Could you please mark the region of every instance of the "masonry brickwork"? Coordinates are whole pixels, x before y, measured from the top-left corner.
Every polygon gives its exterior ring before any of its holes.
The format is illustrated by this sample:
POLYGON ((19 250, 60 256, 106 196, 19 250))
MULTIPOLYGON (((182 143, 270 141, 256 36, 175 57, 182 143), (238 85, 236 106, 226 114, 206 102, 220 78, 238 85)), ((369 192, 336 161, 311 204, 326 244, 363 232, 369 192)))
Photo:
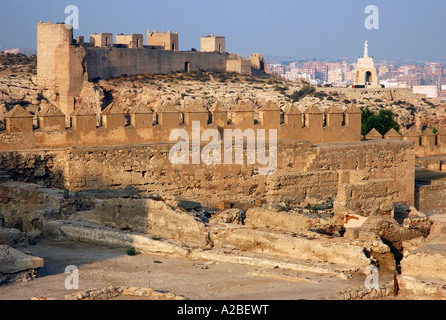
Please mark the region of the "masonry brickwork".
POLYGON ((278 141, 277 158, 277 170, 274 174, 267 176, 258 175, 260 164, 215 164, 211 165, 197 164, 172 164, 169 160, 169 152, 173 143, 126 146, 104 146, 77 148, 60 148, 46 151, 38 150, 0 152, 2 167, 17 180, 32 181, 73 191, 125 189, 130 186, 142 192, 169 194, 179 199, 196 201, 215 208, 222 199, 235 203, 253 204, 260 199, 272 203, 283 202, 300 205, 313 204, 323 201, 330 197, 339 201, 336 208, 339 215, 348 212, 369 215, 377 212, 388 213, 393 209, 387 205, 395 202, 413 204, 414 189, 413 149, 408 141, 354 142, 338 144, 337 153, 323 145, 313 145, 304 141, 278 141), (380 200, 378 206, 374 203, 376 198, 380 200), (358 190, 367 191, 361 194, 358 190))

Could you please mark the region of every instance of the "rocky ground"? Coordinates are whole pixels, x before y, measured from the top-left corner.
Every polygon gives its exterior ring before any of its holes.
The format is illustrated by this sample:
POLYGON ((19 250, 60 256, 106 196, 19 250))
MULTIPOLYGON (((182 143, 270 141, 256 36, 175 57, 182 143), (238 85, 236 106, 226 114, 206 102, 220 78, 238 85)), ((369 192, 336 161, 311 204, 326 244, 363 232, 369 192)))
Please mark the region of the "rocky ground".
POLYGON ((22 190, 32 190, 34 185, 20 182, 8 182, 0 185, 8 194, 7 200, 0 204, 0 211, 5 214, 0 219, 0 242, 4 248, 0 250, 0 299, 69 299, 92 296, 113 299, 189 299, 193 300, 216 299, 277 299, 281 300, 306 299, 446 299, 444 230, 446 220, 441 216, 428 217, 409 206, 400 205, 395 207, 393 216, 371 216, 358 220, 353 217, 345 222, 332 214, 329 202, 309 208, 289 207, 283 204, 266 205, 243 210, 238 208, 209 210, 195 203, 157 194, 119 198, 111 196, 71 198, 60 190, 43 188, 35 189, 34 199, 28 199, 32 205, 22 201, 22 190), (79 272, 79 288, 65 288, 68 266, 75 266, 79 272), (375 282, 378 288, 369 289, 368 285, 375 282), (378 266, 376 275, 369 267, 378 266))
POLYGON ((194 261, 144 253, 133 256, 127 255, 125 250, 112 249, 71 242, 56 242, 44 240, 33 246, 19 248, 22 250, 43 258, 46 265, 38 270, 40 276, 32 281, 0 286, 0 300, 8 299, 31 299, 31 297, 64 299, 64 296, 76 292, 114 286, 148 287, 161 291, 168 291, 192 300, 223 299, 227 300, 302 299, 320 299, 329 298, 350 287, 363 287, 364 277, 360 276, 347 280, 342 280, 335 277, 287 270, 271 269, 214 261, 194 261), (65 289, 65 280, 68 275, 64 273, 68 264, 79 267, 79 289, 65 289))

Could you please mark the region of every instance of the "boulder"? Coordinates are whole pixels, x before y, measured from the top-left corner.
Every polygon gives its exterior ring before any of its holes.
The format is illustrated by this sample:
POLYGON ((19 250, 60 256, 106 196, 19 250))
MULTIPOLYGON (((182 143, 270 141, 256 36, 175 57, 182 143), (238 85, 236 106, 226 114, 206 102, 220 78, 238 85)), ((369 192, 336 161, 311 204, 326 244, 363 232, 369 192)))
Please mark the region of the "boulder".
POLYGON ((267 227, 281 229, 290 231, 309 230, 311 223, 311 219, 304 215, 296 212, 276 211, 266 209, 262 208, 250 208, 246 213, 245 224, 247 225, 259 227, 267 227))
POLYGON ((282 231, 273 232, 272 230, 264 230, 260 228, 254 228, 246 226, 239 226, 228 228, 219 227, 210 227, 211 231, 210 235, 215 247, 226 248, 234 248, 238 250, 247 251, 263 254, 286 257, 292 259, 304 260, 316 262, 325 262, 333 264, 352 266, 363 272, 371 262, 366 256, 363 247, 345 241, 339 237, 331 237, 322 235, 314 232, 304 231, 297 233, 286 233, 282 231))
POLYGON ((33 278, 33 274, 37 268, 43 267, 44 263, 42 258, 30 256, 6 245, 0 245, 0 284, 5 283, 18 281, 29 280, 33 278))
POLYGON ((404 254, 401 263, 401 271, 404 276, 412 276, 420 278, 431 278, 446 281, 446 216, 442 215, 431 215, 428 220, 432 223, 431 232, 427 238, 419 238, 403 242, 404 254))
POLYGON ((187 212, 181 208, 174 209, 164 202, 150 199, 138 199, 115 198, 105 200, 96 206, 95 212, 100 218, 100 222, 105 226, 116 228, 123 230, 128 230, 146 233, 170 239, 178 239, 184 241, 193 241, 198 242, 205 246, 208 242, 208 232, 203 222, 192 214, 187 212))
POLYGON ((446 282, 446 244, 434 244, 432 245, 424 245, 412 251, 405 253, 401 263, 401 271, 404 276, 412 276, 424 278, 438 279, 446 282))
POLYGON ((0 244, 7 245, 13 247, 24 245, 27 245, 28 243, 27 235, 19 230, 18 229, 10 228, 4 228, 0 227, 0 244))
POLYGON ((219 212, 211 217, 209 220, 210 223, 227 223, 240 224, 244 224, 245 217, 245 213, 243 210, 236 208, 232 208, 234 209, 229 209, 222 211, 219 212))

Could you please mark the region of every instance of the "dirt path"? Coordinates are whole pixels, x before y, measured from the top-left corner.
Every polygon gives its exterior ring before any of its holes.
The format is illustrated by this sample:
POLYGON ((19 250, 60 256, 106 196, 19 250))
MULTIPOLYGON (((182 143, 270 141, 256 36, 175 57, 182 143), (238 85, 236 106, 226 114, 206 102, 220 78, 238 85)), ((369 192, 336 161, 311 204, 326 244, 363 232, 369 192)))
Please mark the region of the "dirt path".
POLYGON ((127 286, 148 287, 158 290, 170 291, 193 300, 244 300, 249 299, 262 300, 322 299, 334 296, 336 292, 342 291, 348 288, 358 288, 364 284, 364 276, 356 276, 346 281, 333 276, 302 273, 276 269, 265 269, 235 264, 218 262, 192 261, 187 259, 145 254, 130 256, 123 250, 116 250, 77 243, 42 240, 36 245, 17 249, 30 252, 32 255, 44 258, 45 267, 38 269, 40 277, 28 283, 19 283, 0 286, 0 300, 19 299, 27 300, 33 297, 47 297, 61 299, 66 295, 79 291, 112 286, 127 286), (65 267, 73 265, 79 269, 79 290, 69 290, 65 288, 65 267))

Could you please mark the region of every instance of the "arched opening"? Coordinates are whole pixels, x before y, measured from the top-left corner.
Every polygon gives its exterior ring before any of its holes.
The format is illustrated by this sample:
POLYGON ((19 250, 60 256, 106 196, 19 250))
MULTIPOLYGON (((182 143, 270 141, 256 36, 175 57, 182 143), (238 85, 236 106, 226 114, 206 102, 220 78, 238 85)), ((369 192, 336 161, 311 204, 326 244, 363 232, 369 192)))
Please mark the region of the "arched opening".
POLYGON ((190 63, 189 62, 185 62, 185 72, 189 72, 190 70, 190 63))
POLYGON ((172 43, 171 48, 172 51, 175 51, 175 43, 172 43))
POLYGON ((370 71, 367 71, 365 74, 365 84, 369 84, 370 82, 371 77, 372 75, 370 71))

